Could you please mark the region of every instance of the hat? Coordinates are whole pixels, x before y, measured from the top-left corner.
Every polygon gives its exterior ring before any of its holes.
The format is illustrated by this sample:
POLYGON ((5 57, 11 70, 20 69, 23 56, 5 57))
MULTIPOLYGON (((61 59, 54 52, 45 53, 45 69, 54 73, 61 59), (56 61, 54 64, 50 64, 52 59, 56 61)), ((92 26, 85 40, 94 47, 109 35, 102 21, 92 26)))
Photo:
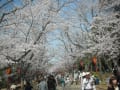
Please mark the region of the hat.
POLYGON ((86 72, 84 72, 80 75, 82 76, 86 76, 87 75, 86 72))
POLYGON ((12 89, 16 89, 17 86, 13 84, 13 86, 12 84, 10 88, 12 89))
POLYGON ((91 72, 86 72, 86 75, 89 75, 90 73, 91 72))

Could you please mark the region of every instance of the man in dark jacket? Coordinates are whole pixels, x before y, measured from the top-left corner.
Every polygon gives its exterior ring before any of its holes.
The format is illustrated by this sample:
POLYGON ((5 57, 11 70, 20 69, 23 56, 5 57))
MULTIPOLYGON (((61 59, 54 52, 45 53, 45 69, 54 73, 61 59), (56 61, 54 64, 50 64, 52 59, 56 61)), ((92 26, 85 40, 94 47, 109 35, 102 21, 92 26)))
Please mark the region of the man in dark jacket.
POLYGON ((32 90, 33 87, 31 86, 30 82, 27 82, 25 88, 25 90, 32 90))
POLYGON ((56 81, 53 75, 50 75, 48 78, 47 84, 48 86, 48 90, 56 90, 56 85, 57 87, 56 81))

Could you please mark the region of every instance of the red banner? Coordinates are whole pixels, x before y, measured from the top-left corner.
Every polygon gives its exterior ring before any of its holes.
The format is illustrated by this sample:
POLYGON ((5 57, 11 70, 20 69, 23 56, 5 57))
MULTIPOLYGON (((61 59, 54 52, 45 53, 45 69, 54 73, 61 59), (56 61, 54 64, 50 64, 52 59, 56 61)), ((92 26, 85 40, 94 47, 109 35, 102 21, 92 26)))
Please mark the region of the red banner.
POLYGON ((82 66, 84 65, 84 64, 82 60, 80 62, 81 67, 82 66))
POLYGON ((6 70, 6 74, 9 74, 7 75, 11 74, 11 68, 7 68, 6 70))
POLYGON ((97 63, 97 58, 95 57, 93 57, 92 61, 95 66, 97 63))

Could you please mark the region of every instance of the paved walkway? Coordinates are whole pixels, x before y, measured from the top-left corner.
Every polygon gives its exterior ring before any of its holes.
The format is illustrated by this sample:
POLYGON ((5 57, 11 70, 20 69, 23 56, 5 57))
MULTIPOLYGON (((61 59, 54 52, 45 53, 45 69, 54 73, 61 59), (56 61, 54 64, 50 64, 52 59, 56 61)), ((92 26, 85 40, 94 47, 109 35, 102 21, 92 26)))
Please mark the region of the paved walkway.
MULTIPOLYGON (((69 86, 65 86, 64 90, 76 90, 80 90, 80 85, 73 85, 69 86)), ((98 85, 100 86, 96 86, 96 90, 107 90, 106 87, 106 85, 102 86, 104 85, 98 85)), ((57 87, 57 90, 63 90, 61 87, 57 87)))
MULTIPOLYGON (((65 90, 80 90, 80 84, 76 85, 75 84, 73 85, 66 85, 64 89, 65 90)), ((97 89, 95 90, 107 90, 106 87, 107 89, 106 85, 100 85, 96 86, 97 89)), ((58 86, 57 89, 58 90, 63 90, 62 87, 58 86)), ((6 89, 0 89, 3 90, 8 90, 6 89)), ((36 86, 37 85, 33 86, 36 87, 36 86)), ((22 89, 17 89, 20 90, 22 89)), ((35 90, 37 89, 32 89, 35 90)))
MULTIPOLYGON (((70 86, 65 86, 64 90, 80 90, 80 85, 72 85, 70 86)), ((63 90, 62 87, 57 87, 57 90, 63 90)))
MULTIPOLYGON (((64 90, 80 90, 80 89, 79 85, 73 85, 69 86, 65 86, 64 90)), ((57 87, 57 90, 63 90, 62 87, 57 87)))

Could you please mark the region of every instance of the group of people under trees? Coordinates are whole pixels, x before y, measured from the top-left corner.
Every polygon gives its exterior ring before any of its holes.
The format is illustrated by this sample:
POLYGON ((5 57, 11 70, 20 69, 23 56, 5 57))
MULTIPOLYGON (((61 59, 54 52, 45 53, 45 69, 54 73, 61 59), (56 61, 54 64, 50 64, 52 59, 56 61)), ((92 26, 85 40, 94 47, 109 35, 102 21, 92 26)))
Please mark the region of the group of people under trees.
POLYGON ((56 90, 57 84, 57 83, 53 75, 49 75, 51 76, 48 76, 47 80, 43 77, 41 77, 41 79, 38 85, 38 90, 56 90))
MULTIPOLYGON (((99 83, 99 80, 93 75, 89 72, 83 72, 78 75, 80 76, 74 75, 75 77, 74 76, 72 81, 69 75, 61 75, 61 77, 59 73, 58 75, 53 75, 51 74, 47 76, 48 75, 43 75, 39 77, 41 78, 37 79, 37 82, 39 83, 32 85, 31 85, 29 81, 27 81, 25 86, 24 90, 57 90, 57 85, 61 86, 62 88, 62 90, 65 90, 65 86, 69 83, 68 88, 70 84, 71 86, 73 83, 81 85, 80 86, 80 90, 98 90, 96 89, 96 85, 100 84, 99 83), (79 82, 81 83, 78 83, 79 82)), ((118 72, 116 73, 114 72, 109 79, 109 82, 107 90, 120 90, 120 73, 118 72)), ((16 90, 15 88, 14 90, 16 90)))
MULTIPOLYGON (((57 83, 54 76, 52 75, 50 75, 46 78, 43 76, 42 75, 38 81, 38 84, 34 87, 36 87, 36 90, 56 90, 57 84, 57 83)), ((25 86, 25 90, 32 90, 33 89, 32 84, 31 86, 29 82, 27 82, 25 86)))
MULTIPOLYGON (((97 90, 95 86, 95 81, 93 76, 91 76, 89 72, 85 72, 87 73, 83 73, 81 81, 81 87, 82 89, 80 90, 97 90)), ((114 70, 113 71, 113 72, 109 79, 108 84, 107 90, 120 90, 120 72, 117 70, 118 71, 114 70)))
MULTIPOLYGON (((34 87, 37 87, 34 89, 39 90, 56 90, 57 85, 61 86, 62 88, 62 90, 65 90, 65 86, 68 85, 68 86, 73 84, 74 82, 77 86, 79 84, 78 82, 82 83, 81 84, 81 86, 80 90, 96 90, 95 83, 95 77, 91 76, 90 72, 84 72, 80 74, 80 77, 79 74, 74 74, 74 76, 72 79, 71 75, 65 75, 61 74, 55 75, 50 75, 46 78, 43 74, 43 76, 40 76, 39 80, 38 78, 38 84, 34 87)), ((26 90, 31 90, 33 89, 32 85, 28 82, 26 82, 25 89, 26 90)))

